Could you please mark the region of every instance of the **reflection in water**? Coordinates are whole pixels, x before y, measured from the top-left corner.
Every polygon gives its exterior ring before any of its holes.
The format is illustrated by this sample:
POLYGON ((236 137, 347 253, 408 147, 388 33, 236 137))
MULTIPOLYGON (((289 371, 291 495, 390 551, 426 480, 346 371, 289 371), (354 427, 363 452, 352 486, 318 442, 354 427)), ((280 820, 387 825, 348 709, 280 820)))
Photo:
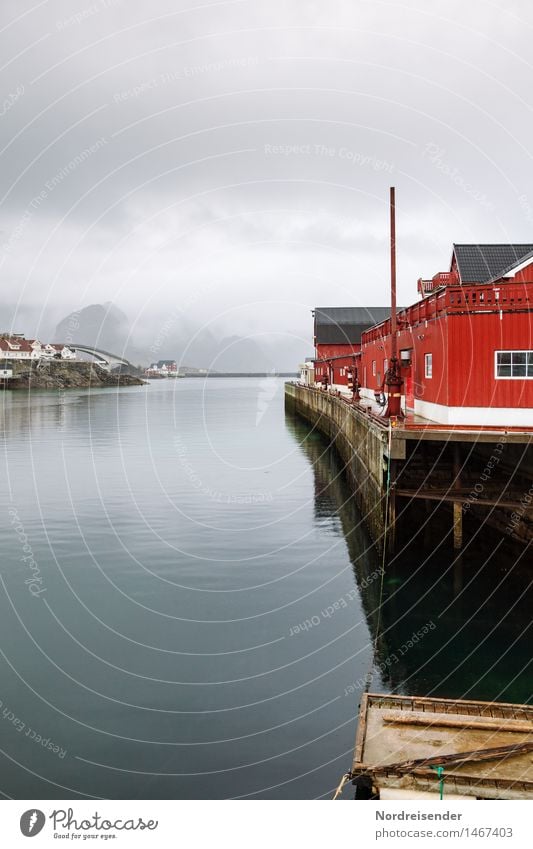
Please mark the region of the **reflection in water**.
POLYGON ((477 557, 475 551, 467 551, 462 558, 462 588, 456 588, 452 551, 426 552, 418 548, 403 553, 387 571, 383 616, 385 639, 391 652, 409 642, 412 634, 433 623, 433 627, 400 657, 398 663, 389 667, 388 683, 394 691, 437 696, 507 701, 525 703, 531 700, 531 588, 529 579, 512 559, 505 562, 501 554, 477 557))
MULTIPOLYGON (((463 553, 459 564, 454 563, 455 554, 448 548, 435 551, 417 543, 396 555, 386 566, 383 582, 383 599, 375 671, 372 688, 407 694, 507 701, 526 703, 532 699, 531 652, 531 620, 532 598, 530 578, 526 573, 524 557, 517 560, 513 553, 487 552, 479 546, 471 546, 463 553)), ((328 446, 327 441, 307 424, 287 413, 287 423, 312 463, 315 477, 315 509, 318 516, 335 516, 342 524, 369 628, 375 641, 381 588, 381 563, 371 546, 342 470, 342 462, 334 449, 328 446)))
POLYGON ((83 429, 89 434, 93 431, 100 436, 103 432, 108 438, 110 421, 109 408, 115 398, 115 406, 120 402, 120 418, 111 434, 115 441, 119 439, 122 431, 135 421, 138 413, 138 396, 142 394, 142 387, 121 387, 115 388, 40 390, 25 391, 17 390, 5 390, 0 393, 0 435, 7 440, 28 440, 34 435, 38 436, 45 430, 48 440, 54 432, 60 441, 61 435, 83 429))
POLYGON ((351 760, 357 711, 376 633, 380 634, 372 689, 527 700, 528 614, 524 580, 498 562, 464 558, 462 593, 456 591, 447 554, 427 561, 421 548, 396 560, 383 577, 382 629, 377 621, 382 583, 379 562, 334 453, 310 427, 295 419, 284 420, 282 383, 259 420, 258 384, 252 379, 220 381, 185 380, 116 390, 3 394, 5 507, 0 512, 1 579, 0 604, 0 700, 17 724, 4 720, 0 760, 5 792, 18 799, 90 797, 121 798, 311 798, 330 795, 351 760), (20 732, 21 723, 61 747, 61 758, 20 732))
POLYGON ((313 468, 314 484, 315 514, 318 520, 336 522, 340 527, 345 538, 356 581, 361 593, 361 600, 365 615, 375 637, 381 582, 381 559, 374 546, 345 476, 342 462, 335 449, 329 446, 325 438, 315 429, 293 414, 287 413, 286 418, 287 427, 298 441, 313 468))
MULTIPOLYGON (((315 464, 295 437, 284 425, 282 384, 266 406, 254 379, 214 381, 182 380, 116 390, 4 394, 3 453, 6 507, 0 513, 1 579, 0 624, 2 704, 18 724, 4 722, 0 761, 5 791, 15 798, 159 798, 311 798, 330 795, 350 757, 360 685, 368 668, 371 639, 352 569, 358 551, 373 555, 361 524, 352 519, 353 535, 346 532, 343 484, 330 453, 315 464), (67 753, 59 758, 17 730, 22 722, 67 753), (44 591, 38 597, 28 587, 28 579, 44 591)), ((313 452, 323 453, 321 442, 315 440, 313 452)))

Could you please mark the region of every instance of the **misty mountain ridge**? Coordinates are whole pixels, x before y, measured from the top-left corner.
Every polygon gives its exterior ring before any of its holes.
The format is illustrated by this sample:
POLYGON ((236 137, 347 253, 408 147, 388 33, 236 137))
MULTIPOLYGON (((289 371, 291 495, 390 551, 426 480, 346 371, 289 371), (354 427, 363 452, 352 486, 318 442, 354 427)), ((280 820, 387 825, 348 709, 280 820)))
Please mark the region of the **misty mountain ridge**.
POLYGON ((93 345, 98 348, 122 355, 127 346, 129 331, 129 321, 126 315, 112 303, 93 304, 71 313, 59 322, 55 329, 54 340, 60 343, 93 345))
POLYGON ((123 356, 135 364, 147 365, 160 359, 174 359, 178 364, 220 372, 246 372, 295 371, 306 353, 305 346, 299 340, 287 338, 280 345, 279 336, 270 338, 262 334, 260 342, 252 338, 236 335, 217 337, 210 328, 200 327, 186 317, 175 317, 160 324, 156 321, 143 323, 141 328, 133 327, 126 314, 112 302, 102 304, 92 304, 66 315, 57 325, 53 341, 59 343, 92 345, 96 348, 123 356))

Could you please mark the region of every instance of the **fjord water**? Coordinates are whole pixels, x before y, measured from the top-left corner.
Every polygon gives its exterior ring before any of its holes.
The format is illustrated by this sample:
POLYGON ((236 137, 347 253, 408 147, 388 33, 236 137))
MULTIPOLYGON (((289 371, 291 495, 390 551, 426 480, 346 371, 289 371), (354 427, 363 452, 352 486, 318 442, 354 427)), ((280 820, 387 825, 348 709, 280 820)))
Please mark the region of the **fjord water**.
MULTIPOLYGON (((2 586, 0 593, 2 794, 15 798, 309 798, 328 796, 350 763, 358 704, 371 657, 381 585, 380 564, 352 500, 336 455, 312 428, 283 412, 283 380, 265 379, 157 380, 147 386, 93 391, 3 393, 4 503, 1 515, 2 586)), ((373 686, 405 692, 525 701, 529 698, 529 600, 521 571, 483 558, 464 562, 463 591, 454 584, 446 551, 428 559, 420 549, 388 569, 383 584, 382 631, 373 686)))

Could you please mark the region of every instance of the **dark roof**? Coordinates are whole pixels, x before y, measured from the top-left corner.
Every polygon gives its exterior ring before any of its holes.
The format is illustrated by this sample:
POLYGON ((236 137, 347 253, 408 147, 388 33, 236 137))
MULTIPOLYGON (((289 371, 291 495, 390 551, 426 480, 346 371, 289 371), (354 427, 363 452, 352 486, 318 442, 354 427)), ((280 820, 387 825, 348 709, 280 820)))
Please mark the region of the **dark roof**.
POLYGON ((316 340, 316 344, 359 344, 361 340, 361 335, 363 331, 389 318, 390 314, 390 307, 327 307, 314 309, 314 333, 316 340))
POLYGON ((454 252, 456 259, 461 283, 489 283, 502 277, 509 272, 516 266, 533 255, 533 244, 454 244, 454 252))

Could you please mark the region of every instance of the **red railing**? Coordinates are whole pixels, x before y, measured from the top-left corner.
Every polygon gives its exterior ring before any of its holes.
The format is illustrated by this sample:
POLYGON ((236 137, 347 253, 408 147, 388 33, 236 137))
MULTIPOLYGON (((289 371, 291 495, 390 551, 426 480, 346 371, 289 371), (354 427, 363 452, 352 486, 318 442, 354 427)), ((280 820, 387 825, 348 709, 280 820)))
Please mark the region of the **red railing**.
POLYGON ((502 283, 489 286, 463 286, 453 287, 449 292, 449 301, 448 312, 487 311, 501 310, 510 312, 522 309, 531 309, 533 302, 533 283, 502 283))
POLYGON ((439 272, 433 276, 432 281, 435 289, 436 288, 444 286, 448 286, 457 285, 459 281, 457 274, 454 270, 450 272, 439 272))
MULTIPOLYGON (((523 310, 533 310, 533 283, 517 283, 511 282, 490 285, 448 286, 435 292, 408 308, 398 312, 398 329, 400 330, 415 326, 443 315, 470 312, 489 312, 497 310, 508 312, 523 310)), ((362 333, 362 344, 378 341, 390 335, 391 331, 391 323, 389 319, 362 333)))
POLYGON ((436 290, 443 287, 455 285, 458 285, 459 282, 456 271, 451 272, 440 272, 434 275, 429 281, 421 278, 417 281, 417 289, 421 296, 424 297, 431 294, 436 290))

